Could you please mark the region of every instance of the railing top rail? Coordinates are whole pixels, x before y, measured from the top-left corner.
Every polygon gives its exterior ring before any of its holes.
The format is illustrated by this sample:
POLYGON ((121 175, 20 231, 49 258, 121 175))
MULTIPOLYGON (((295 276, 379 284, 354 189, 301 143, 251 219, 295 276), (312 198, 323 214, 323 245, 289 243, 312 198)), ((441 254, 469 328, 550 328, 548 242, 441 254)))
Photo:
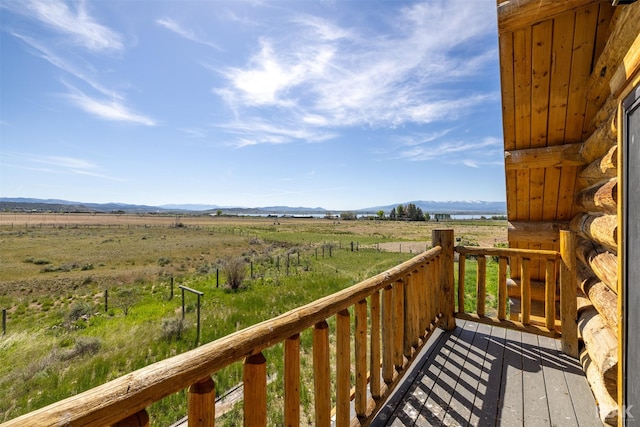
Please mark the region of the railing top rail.
POLYGON ((276 344, 353 305, 396 281, 439 256, 443 249, 439 245, 399 265, 350 287, 278 316, 216 340, 192 350, 158 362, 118 378, 107 383, 4 423, 3 427, 28 425, 37 426, 67 425, 100 426, 113 424, 163 398, 186 388, 200 380, 241 359, 276 344))
POLYGON ((531 259, 552 259, 556 260, 560 259, 560 252, 548 250, 519 249, 515 248, 504 248, 482 247, 456 246, 455 251, 463 255, 467 255, 484 256, 482 255, 505 257, 519 257, 531 259))

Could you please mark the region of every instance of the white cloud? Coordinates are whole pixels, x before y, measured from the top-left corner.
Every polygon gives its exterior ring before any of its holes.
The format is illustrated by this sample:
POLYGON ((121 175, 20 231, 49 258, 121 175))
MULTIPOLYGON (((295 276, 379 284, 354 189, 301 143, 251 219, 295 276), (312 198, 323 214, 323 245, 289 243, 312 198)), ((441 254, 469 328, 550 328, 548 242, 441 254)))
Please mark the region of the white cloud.
POLYGON ((74 157, 60 156, 40 156, 28 154, 29 155, 21 155, 17 153, 12 153, 15 158, 22 158, 32 164, 39 164, 48 166, 46 167, 36 167, 28 166, 24 169, 47 173, 68 174, 73 174, 93 177, 115 181, 125 181, 122 179, 113 177, 99 173, 100 166, 89 160, 74 157))
POLYGON ((78 3, 75 11, 70 10, 66 3, 56 0, 32 0, 25 4, 26 13, 57 31, 72 37, 74 43, 92 51, 119 51, 124 48, 122 36, 109 28, 96 22, 88 13, 86 9, 86 3, 82 1, 78 3))
POLYGON ((220 127, 237 137, 230 144, 237 147, 242 147, 260 144, 282 144, 294 142, 322 142, 336 137, 334 133, 313 128, 309 128, 299 125, 278 125, 257 120, 250 121, 229 123, 220 127))
POLYGON ((472 167, 477 167, 481 164, 492 164, 490 165, 503 164, 499 161, 495 161, 502 155, 502 143, 500 139, 493 137, 487 137, 477 141, 466 141, 462 140, 446 141, 429 140, 422 144, 412 146, 408 149, 401 150, 399 156, 410 161, 425 161, 437 158, 455 164, 462 164, 472 167))
POLYGON ((75 88, 69 86, 70 92, 65 96, 83 110, 100 118, 108 120, 128 122, 149 126, 153 126, 156 124, 154 120, 146 116, 133 112, 119 100, 114 99, 110 100, 101 100, 93 99, 75 88))
POLYGON ((380 31, 373 36, 355 27, 345 28, 321 18, 304 15, 289 20, 298 26, 283 35, 273 32, 259 39, 260 49, 248 59, 245 66, 220 70, 228 85, 214 89, 242 121, 245 115, 251 120, 254 111, 264 112, 264 108, 277 108, 274 114, 280 124, 300 122, 320 127, 337 128, 354 126, 397 127, 409 123, 419 124, 455 120, 468 114, 482 104, 499 99, 497 93, 467 93, 455 83, 477 75, 490 60, 497 60, 496 48, 477 41, 492 35, 495 30, 495 6, 489 1, 479 2, 426 2, 414 4, 401 10, 399 15, 389 17, 388 24, 394 28, 388 32, 380 31))
POLYGON ((204 39, 195 34, 195 32, 189 29, 183 27, 174 21, 170 18, 164 18, 156 19, 156 24, 163 27, 172 32, 188 40, 211 47, 218 50, 222 49, 216 44, 210 41, 204 39))

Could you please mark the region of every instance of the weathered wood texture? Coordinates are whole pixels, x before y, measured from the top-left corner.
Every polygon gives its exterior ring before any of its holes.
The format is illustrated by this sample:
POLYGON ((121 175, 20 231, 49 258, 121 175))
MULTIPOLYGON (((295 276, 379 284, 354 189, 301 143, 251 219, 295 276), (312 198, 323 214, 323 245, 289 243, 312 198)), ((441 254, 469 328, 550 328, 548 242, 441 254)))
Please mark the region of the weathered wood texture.
POLYGON ((581 171, 578 178, 577 184, 579 188, 583 189, 610 179, 617 177, 617 145, 614 145, 601 157, 597 159, 581 171))
POLYGON ((586 164, 581 154, 582 143, 570 144, 555 146, 505 151, 505 166, 507 170, 546 168, 554 168, 566 166, 581 166, 586 164))
POLYGON ((617 215, 617 178, 612 178, 605 181, 601 181, 587 188, 576 194, 576 206, 579 211, 593 214, 598 213, 602 213, 610 215, 617 215))
POLYGON ((591 307, 581 311, 578 321, 578 326, 580 333, 593 364, 597 367, 598 373, 602 376, 604 384, 609 394, 615 399, 617 395, 618 353, 618 345, 616 333, 607 324, 603 317, 599 314, 595 308, 591 307))
POLYGON ((595 364, 591 359, 586 349, 580 353, 580 361, 590 387, 593 394, 598 403, 597 409, 596 413, 603 424, 614 426, 618 426, 618 407, 616 402, 611 396, 607 390, 602 377, 595 364))
POLYGON ((603 247, 587 239, 578 238, 577 247, 577 255, 579 260, 589 267, 600 280, 609 287, 612 291, 617 292, 617 281, 618 273, 617 256, 607 250, 603 247))
POLYGON ((592 270, 583 263, 579 261, 578 268, 578 283, 583 292, 589 299, 592 304, 605 319, 610 327, 617 332, 618 326, 617 305, 618 295, 596 277, 592 270))
POLYGON ((601 215, 579 214, 571 221, 571 230, 601 245, 615 255, 617 252, 617 229, 618 223, 616 215, 601 215))

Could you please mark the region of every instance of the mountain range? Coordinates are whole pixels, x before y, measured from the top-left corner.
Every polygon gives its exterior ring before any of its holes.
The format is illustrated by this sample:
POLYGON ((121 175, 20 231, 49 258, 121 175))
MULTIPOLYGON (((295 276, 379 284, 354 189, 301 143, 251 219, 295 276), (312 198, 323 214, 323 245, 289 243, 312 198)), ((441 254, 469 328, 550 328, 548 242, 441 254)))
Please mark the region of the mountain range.
MULTIPOLYGON (((120 212, 143 213, 203 213, 221 211, 227 214, 321 214, 328 212, 340 212, 340 210, 333 210, 320 207, 312 207, 269 206, 252 208, 232 206, 223 206, 204 204, 169 204, 157 206, 116 203, 90 203, 53 199, 19 198, 0 198, 0 210, 11 211, 46 212, 120 212)), ((381 210, 388 214, 394 208, 401 204, 406 205, 411 203, 426 213, 473 214, 493 214, 502 215, 506 214, 506 202, 482 201, 429 201, 417 200, 393 204, 349 210, 359 214, 374 214, 381 210)))

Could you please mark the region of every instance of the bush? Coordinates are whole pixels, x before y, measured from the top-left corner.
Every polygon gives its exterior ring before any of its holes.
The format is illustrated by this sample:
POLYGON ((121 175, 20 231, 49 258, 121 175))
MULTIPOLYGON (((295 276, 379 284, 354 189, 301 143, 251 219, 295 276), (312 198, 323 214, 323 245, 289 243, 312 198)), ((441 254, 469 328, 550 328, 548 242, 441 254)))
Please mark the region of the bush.
POLYGON ((163 318, 162 321, 162 338, 163 338, 169 341, 174 340, 180 340, 184 331, 186 330, 186 325, 183 319, 179 318, 163 318))
POLYGON ((245 278, 246 274, 246 261, 241 257, 237 257, 226 261, 223 268, 225 276, 227 281, 226 286, 230 289, 235 291, 241 288, 245 278))
POLYGON ((87 303, 83 301, 78 301, 73 304, 70 309, 69 313, 67 314, 67 318, 69 321, 74 322, 86 316, 91 316, 92 312, 91 306, 87 303))
POLYGON ((162 267, 163 266, 165 266, 171 263, 171 259, 166 257, 159 257, 157 261, 158 265, 162 267))
POLYGON ((80 357, 87 355, 92 355, 97 354, 101 346, 101 342, 98 338, 94 337, 78 337, 75 342, 74 347, 62 355, 62 360, 68 360, 73 358, 80 357))

